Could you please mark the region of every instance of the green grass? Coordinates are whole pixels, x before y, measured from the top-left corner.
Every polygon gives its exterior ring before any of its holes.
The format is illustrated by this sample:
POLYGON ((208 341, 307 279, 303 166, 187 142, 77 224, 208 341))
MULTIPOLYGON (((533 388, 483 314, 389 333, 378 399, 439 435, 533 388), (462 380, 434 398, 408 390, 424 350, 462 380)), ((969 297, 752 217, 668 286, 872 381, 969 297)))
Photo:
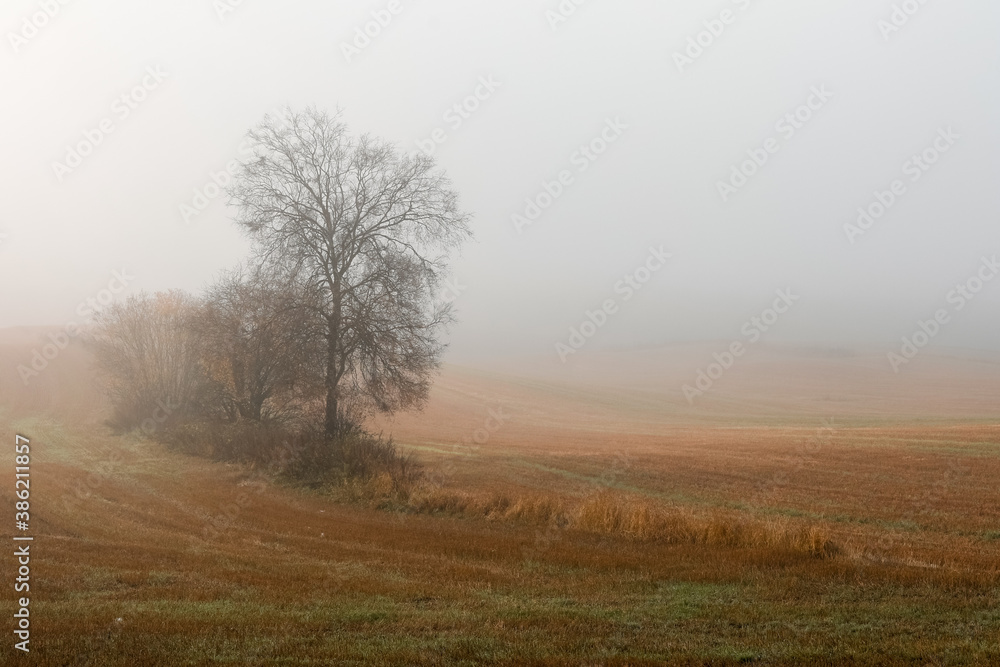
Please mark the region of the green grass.
MULTIPOLYGON (((324 495, 273 484, 218 542, 200 541, 192 510, 215 514, 240 491, 230 474, 235 468, 180 456, 146 440, 73 430, 45 418, 17 422, 36 439, 39 488, 58 482, 66 467, 81 474, 102 469, 109 450, 121 453, 124 462, 69 515, 42 502, 40 512, 51 522, 38 544, 32 664, 44 665, 542 665, 798 665, 1000 665, 1000 589, 922 577, 924 572, 898 565, 876 565, 841 557, 827 561, 755 551, 691 546, 639 545, 609 538, 561 533, 550 547, 526 560, 518 544, 531 543, 537 529, 463 519, 394 515, 330 503, 324 495), (139 510, 173 521, 136 534, 133 521, 139 510)), ((750 513, 802 519, 822 518, 873 531, 894 530, 918 539, 927 533, 913 520, 826 514, 788 505, 749 509, 750 513)), ((593 483, 593 460, 573 470, 556 469, 543 459, 532 467, 578 482, 593 483)), ((1000 539, 998 530, 968 533, 990 544, 1000 539)), ((640 490, 626 473, 622 485, 640 490)), ((702 503, 725 502, 706 493, 702 503)))

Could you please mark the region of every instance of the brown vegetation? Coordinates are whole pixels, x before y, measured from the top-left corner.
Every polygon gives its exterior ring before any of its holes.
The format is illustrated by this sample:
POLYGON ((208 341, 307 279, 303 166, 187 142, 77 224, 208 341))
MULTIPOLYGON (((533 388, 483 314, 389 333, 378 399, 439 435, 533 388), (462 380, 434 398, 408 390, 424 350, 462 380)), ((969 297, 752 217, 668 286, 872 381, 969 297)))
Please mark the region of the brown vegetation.
MULTIPOLYGON (((448 369, 424 416, 397 420, 393 433, 402 450, 419 458, 424 478, 396 477, 370 464, 367 478, 333 489, 286 484, 259 453, 238 464, 188 457, 137 434, 115 436, 99 425, 107 409, 97 401, 75 345, 31 387, 0 375, 4 431, 33 437, 33 512, 38 589, 32 591, 38 622, 32 660, 41 665, 276 664, 719 664, 992 664, 1000 660, 994 637, 1000 630, 1000 504, 997 499, 999 429, 996 417, 922 423, 885 419, 875 426, 846 414, 829 433, 812 414, 769 427, 707 426, 691 420, 659 424, 597 390, 567 394, 563 386, 448 369), (475 434, 501 405, 503 427, 475 434)), ((30 352, 30 344, 7 347, 8 370, 30 352)), ((191 436, 191 444, 216 440, 191 436)))

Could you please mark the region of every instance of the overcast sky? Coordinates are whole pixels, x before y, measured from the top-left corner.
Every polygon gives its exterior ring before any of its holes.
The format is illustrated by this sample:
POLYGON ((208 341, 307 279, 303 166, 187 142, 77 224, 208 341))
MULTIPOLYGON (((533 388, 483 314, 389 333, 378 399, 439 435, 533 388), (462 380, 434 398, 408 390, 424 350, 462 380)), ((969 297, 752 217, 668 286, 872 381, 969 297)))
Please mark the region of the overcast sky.
POLYGON ((77 305, 108 287, 116 270, 132 276, 126 291, 180 288, 199 293, 222 270, 245 258, 248 248, 210 178, 239 156, 242 136, 278 105, 341 107, 352 130, 380 135, 409 152, 445 136, 433 151, 474 218, 475 239, 455 263, 460 324, 451 331, 454 355, 556 352, 556 347, 610 299, 608 318, 586 343, 593 348, 699 340, 746 340, 745 325, 773 305, 781 289, 795 297, 762 339, 892 347, 944 310, 934 346, 1000 349, 1000 280, 983 260, 1000 254, 1000 5, 990 0, 924 2, 883 0, 656 2, 649 0, 590 0, 562 16, 558 0, 345 2, 250 0, 179 0, 169 3, 74 0, 63 5, 29 0, 8 0, 0 11, 3 158, 0 162, 0 278, 4 287, 0 326, 64 323, 77 319, 77 305), (630 299, 625 275, 648 280, 630 299), (858 226, 859 208, 880 212, 884 215, 858 226))

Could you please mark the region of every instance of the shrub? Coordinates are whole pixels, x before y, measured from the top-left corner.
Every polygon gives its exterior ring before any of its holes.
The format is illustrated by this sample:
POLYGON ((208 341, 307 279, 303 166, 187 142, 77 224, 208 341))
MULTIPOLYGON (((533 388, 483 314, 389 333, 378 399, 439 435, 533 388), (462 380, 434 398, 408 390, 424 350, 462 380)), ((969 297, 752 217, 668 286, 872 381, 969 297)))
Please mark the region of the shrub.
POLYGON ((418 466, 410 455, 400 453, 392 441, 356 429, 334 440, 327 439, 320 431, 302 427, 292 427, 278 423, 243 421, 233 424, 204 421, 180 424, 159 434, 159 439, 172 448, 187 454, 218 460, 250 464, 254 468, 301 483, 314 486, 351 479, 368 480, 386 476, 394 493, 404 495, 421 474, 418 466))

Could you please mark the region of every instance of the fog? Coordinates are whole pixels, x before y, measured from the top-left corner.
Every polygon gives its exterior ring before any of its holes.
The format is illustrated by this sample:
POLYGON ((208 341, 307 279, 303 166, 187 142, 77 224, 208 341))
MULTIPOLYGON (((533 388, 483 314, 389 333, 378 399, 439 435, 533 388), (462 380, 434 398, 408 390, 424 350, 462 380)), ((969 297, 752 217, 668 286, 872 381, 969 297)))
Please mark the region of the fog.
POLYGON ((245 132, 278 106, 340 108, 352 130, 388 138, 407 151, 432 150, 474 217, 475 238, 455 260, 452 291, 460 322, 450 330, 451 359, 518 354, 550 355, 588 320, 588 350, 705 340, 743 340, 743 325, 767 311, 783 291, 793 302, 761 336, 769 342, 894 347, 944 310, 930 344, 942 348, 1000 349, 1000 282, 990 261, 1000 253, 1000 128, 1000 6, 986 0, 939 2, 847 0, 803 3, 746 0, 690 3, 619 0, 477 3, 442 0, 354 3, 181 0, 154 11, 149 4, 90 0, 65 3, 10 0, 2 11, 3 160, 0 164, 0 278, 5 286, 0 326, 62 324, 79 318, 78 307, 116 281, 122 293, 180 288, 197 293, 249 252, 213 182, 237 158, 245 132), (366 43, 357 32, 376 19, 383 22, 366 43), (87 142, 96 144, 77 160, 68 154, 87 142))

